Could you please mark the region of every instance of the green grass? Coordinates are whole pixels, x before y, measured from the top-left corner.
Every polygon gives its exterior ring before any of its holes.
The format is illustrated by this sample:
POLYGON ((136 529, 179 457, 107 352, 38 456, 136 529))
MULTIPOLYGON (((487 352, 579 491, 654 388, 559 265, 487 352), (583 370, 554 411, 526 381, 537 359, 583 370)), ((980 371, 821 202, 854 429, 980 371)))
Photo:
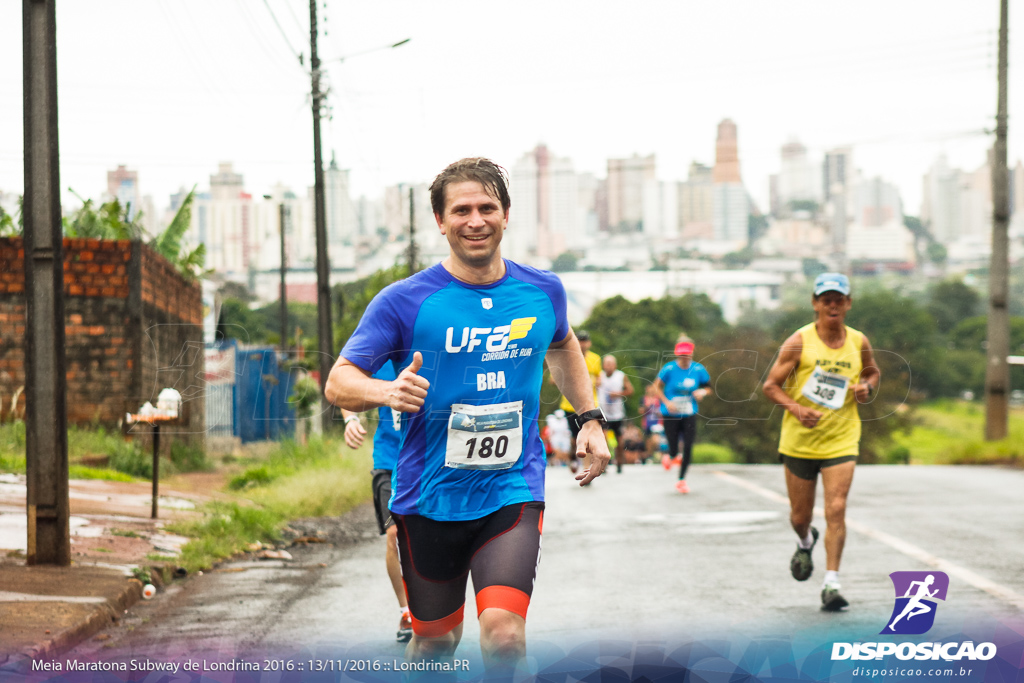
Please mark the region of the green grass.
POLYGON ((737 461, 733 452, 728 446, 714 443, 696 443, 693 449, 693 463, 729 463, 737 461))
POLYGON ((254 542, 272 543, 280 539, 280 529, 291 519, 320 516, 339 516, 370 498, 371 442, 352 452, 339 440, 311 439, 305 446, 289 441, 283 442, 263 458, 249 463, 249 467, 228 485, 247 500, 206 506, 202 520, 169 525, 169 530, 193 539, 182 547, 181 556, 171 561, 191 572, 209 567, 219 560, 232 556, 254 542))
POLYGON ((76 465, 69 466, 69 479, 76 479, 103 480, 122 482, 130 482, 139 481, 139 478, 133 476, 120 471, 108 468, 98 468, 76 465))
POLYGON ((175 558, 154 556, 150 559, 169 560, 191 572, 208 568, 216 561, 231 556, 254 541, 273 542, 280 537, 280 528, 286 519, 277 511, 231 503, 212 503, 204 509, 204 518, 199 521, 173 523, 167 526, 168 530, 194 539, 182 546, 181 555, 175 558))
MULTIPOLYGON (((72 426, 67 429, 70 478, 87 479, 102 479, 118 481, 134 481, 138 478, 152 479, 152 454, 148 449, 144 452, 134 439, 127 440, 118 430, 109 430, 101 426, 93 427, 80 427, 72 426), (81 464, 85 458, 106 458, 106 467, 89 466, 81 464)), ((25 422, 0 423, 0 472, 25 473, 25 422)), ((197 471, 208 471, 214 468, 203 451, 182 441, 172 441, 169 455, 161 469, 164 474, 197 471)))
POLYGON ((985 410, 982 404, 951 400, 942 400, 920 405, 915 409, 916 425, 909 434, 897 434, 894 438, 894 449, 902 448, 908 450, 911 464, 1006 464, 1024 467, 1024 411, 1016 409, 1010 411, 1009 426, 1009 435, 1006 439, 995 442, 984 441, 985 410))

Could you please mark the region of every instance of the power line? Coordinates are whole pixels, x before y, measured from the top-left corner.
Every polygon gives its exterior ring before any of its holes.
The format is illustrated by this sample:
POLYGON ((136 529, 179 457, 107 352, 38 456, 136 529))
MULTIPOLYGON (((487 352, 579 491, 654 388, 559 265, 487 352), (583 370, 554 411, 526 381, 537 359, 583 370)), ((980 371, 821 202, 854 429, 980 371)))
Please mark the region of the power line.
POLYGON ((307 30, 302 24, 295 13, 289 1, 288 0, 284 0, 284 3, 300 32, 303 33, 307 30))
POLYGON ((269 3, 268 0, 263 0, 264 5, 270 14, 272 19, 280 34, 287 44, 289 49, 301 64, 302 58, 292 45, 269 3))

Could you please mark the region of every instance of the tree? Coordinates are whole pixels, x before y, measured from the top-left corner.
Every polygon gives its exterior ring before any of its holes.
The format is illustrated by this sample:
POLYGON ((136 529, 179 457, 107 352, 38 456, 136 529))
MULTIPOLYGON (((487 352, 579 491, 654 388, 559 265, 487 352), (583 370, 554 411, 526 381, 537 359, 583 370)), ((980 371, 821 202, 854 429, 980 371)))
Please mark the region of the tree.
POLYGON ((194 198, 195 186, 185 198, 168 227, 150 243, 153 248, 175 266, 186 279, 195 280, 202 276, 205 262, 205 244, 201 243, 190 251, 183 251, 182 239, 191 223, 191 210, 194 198))
POLYGON ((554 272, 571 272, 577 270, 578 262, 578 257, 572 252, 566 251, 556 257, 552 262, 551 269, 554 272))
MULTIPOLYGON (((586 329, 592 336, 594 353, 615 355, 620 369, 630 377, 637 392, 627 400, 628 409, 635 415, 645 386, 654 379, 658 371, 672 356, 672 350, 679 334, 684 331, 700 345, 710 343, 712 336, 727 325, 723 319, 719 307, 704 294, 688 294, 681 297, 667 297, 659 300, 647 299, 634 303, 621 296, 613 297, 597 304, 586 321, 575 329, 586 329)), ((559 392, 552 384, 545 382, 542 389, 542 408, 557 409, 559 392)))
POLYGON ((8 213, 0 205, 0 237, 19 236, 22 232, 22 215, 21 210, 23 198, 19 196, 18 201, 18 211, 16 217, 8 213))
POLYGON ((755 255, 753 249, 748 246, 740 250, 728 253, 721 257, 721 262, 730 269, 741 269, 749 265, 755 255))
MULTIPOLYGON (((62 218, 64 235, 71 238, 85 238, 115 240, 144 240, 146 235, 141 223, 142 215, 141 211, 129 219, 127 211, 116 198, 104 203, 97 207, 91 199, 83 199, 75 193, 83 204, 78 210, 62 218)), ((205 262, 205 243, 189 251, 183 251, 182 239, 191 224, 191 210, 195 190, 194 186, 166 229, 150 241, 149 245, 166 259, 188 280, 193 281, 202 276, 205 262)))
POLYGON ((933 263, 937 265, 943 265, 946 261, 948 257, 948 251, 943 245, 937 242, 933 242, 928 244, 926 251, 927 258, 933 263))
POLYGON ((750 213, 748 216, 748 243, 753 244, 768 231, 769 225, 767 217, 763 215, 750 213))
POLYGON ((382 269, 367 277, 356 281, 335 286, 332 291, 332 299, 338 303, 340 314, 335 325, 334 333, 340 348, 352 334, 371 300, 383 289, 394 282, 408 277, 409 273, 407 264, 399 263, 387 269, 382 269))
POLYGON ((979 314, 980 297, 978 293, 959 279, 950 279, 938 283, 929 288, 927 310, 934 319, 938 330, 942 333, 947 333, 951 330, 961 321, 979 314))
POLYGON ((787 206, 790 211, 793 212, 805 211, 814 214, 819 210, 819 204, 813 200, 791 200, 787 206))
POLYGON ((92 199, 83 199, 69 187, 69 190, 82 202, 82 206, 70 215, 62 218, 64 235, 71 238, 85 238, 115 240, 137 240, 145 236, 141 223, 141 212, 129 219, 127 209, 123 208, 117 198, 113 199, 96 207, 92 199))

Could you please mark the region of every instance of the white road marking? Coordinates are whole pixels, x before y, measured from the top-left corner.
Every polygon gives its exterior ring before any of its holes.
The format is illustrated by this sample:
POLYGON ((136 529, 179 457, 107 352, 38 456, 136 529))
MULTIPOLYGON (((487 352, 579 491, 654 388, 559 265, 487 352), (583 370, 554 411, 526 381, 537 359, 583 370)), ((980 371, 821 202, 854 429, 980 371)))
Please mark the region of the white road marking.
MULTIPOLYGON (((957 578, 982 591, 1021 610, 1024 610, 1024 597, 1011 589, 988 579, 971 570, 934 555, 921 548, 901 539, 851 519, 847 518, 846 523, 848 527, 888 546, 908 556, 957 578)), ((712 473, 732 484, 748 490, 770 500, 789 506, 789 501, 787 497, 753 483, 721 471, 716 471, 712 473)), ((822 508, 814 507, 814 514, 824 520, 824 512, 822 508)))

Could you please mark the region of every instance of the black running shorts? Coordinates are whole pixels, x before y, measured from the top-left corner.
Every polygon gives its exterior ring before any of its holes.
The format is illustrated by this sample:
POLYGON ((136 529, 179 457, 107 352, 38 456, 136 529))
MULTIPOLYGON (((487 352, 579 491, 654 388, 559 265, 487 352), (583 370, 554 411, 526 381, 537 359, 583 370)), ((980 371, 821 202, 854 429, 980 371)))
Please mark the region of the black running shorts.
POLYGON ((822 459, 799 458, 785 455, 780 453, 779 456, 780 461, 797 477, 809 481, 815 481, 818 474, 822 469, 835 465, 856 460, 857 456, 851 455, 822 459))
POLYGON ((526 617, 540 555, 544 502, 530 502, 506 506, 480 519, 454 522, 437 521, 418 515, 395 515, 398 532, 399 557, 415 635, 427 637, 438 637, 449 632, 463 621, 467 579, 472 572, 478 615, 486 608, 499 608, 526 617))
POLYGON ((392 470, 376 469, 371 471, 372 481, 373 503, 379 530, 381 535, 385 534, 388 527, 394 525, 394 520, 388 507, 389 501, 392 494, 391 486, 392 470))

